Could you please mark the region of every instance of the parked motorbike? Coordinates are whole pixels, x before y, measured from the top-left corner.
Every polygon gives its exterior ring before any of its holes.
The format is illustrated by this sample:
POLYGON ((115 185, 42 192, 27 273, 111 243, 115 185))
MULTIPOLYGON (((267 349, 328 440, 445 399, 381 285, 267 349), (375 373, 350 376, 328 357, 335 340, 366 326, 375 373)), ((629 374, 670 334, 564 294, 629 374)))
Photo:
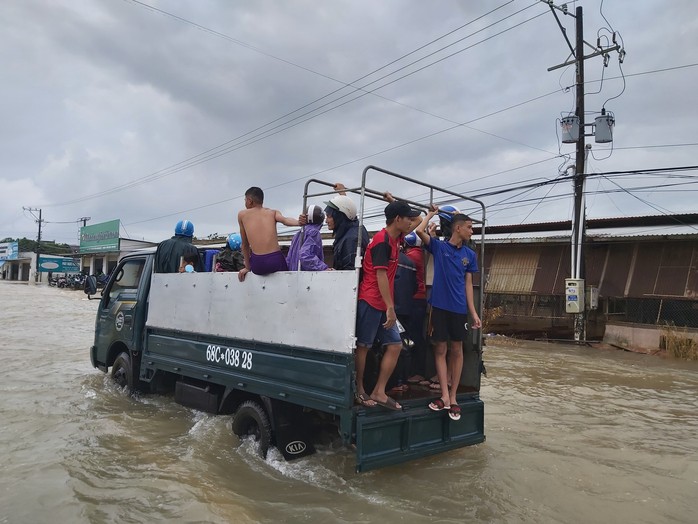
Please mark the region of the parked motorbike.
POLYGON ((69 278, 68 285, 75 290, 80 289, 84 289, 85 275, 81 274, 70 275, 69 278))

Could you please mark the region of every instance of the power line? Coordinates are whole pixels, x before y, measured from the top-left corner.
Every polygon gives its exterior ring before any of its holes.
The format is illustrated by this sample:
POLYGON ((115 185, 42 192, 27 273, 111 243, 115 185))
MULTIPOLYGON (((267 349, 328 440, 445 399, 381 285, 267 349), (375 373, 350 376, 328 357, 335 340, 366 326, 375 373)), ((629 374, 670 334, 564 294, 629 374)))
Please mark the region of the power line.
MULTIPOLYGON (((359 78, 348 84, 335 79, 335 81, 344 84, 343 87, 321 97, 299 108, 258 127, 224 143, 209 149, 196 155, 155 172, 141 179, 135 180, 119 186, 90 195, 69 201, 57 204, 53 204, 54 206, 70 204, 78 202, 82 200, 106 195, 119 190, 128 188, 173 174, 206 161, 214 159, 223 154, 227 154, 241 148, 252 144, 259 140, 249 141, 266 133, 271 130, 267 130, 258 134, 250 139, 246 139, 242 144, 238 144, 239 147, 232 146, 226 150, 217 152, 221 154, 213 153, 213 152, 222 148, 275 123, 296 113, 344 89, 345 86, 354 87, 354 92, 364 89, 353 86, 353 84, 366 78, 413 54, 427 46, 469 25, 494 12, 512 2, 510 1, 467 23, 418 48, 359 78), (175 171, 167 172, 172 169, 175 171), (198 158, 199 160, 193 161, 198 158)), ((225 37, 236 43, 243 44, 248 47, 257 51, 262 52, 253 47, 219 33, 177 16, 150 6, 141 2, 136 2, 139 4, 166 15, 171 16, 177 19, 205 29, 214 34, 225 37)), ((315 111, 320 108, 316 108, 287 122, 278 125, 272 128, 272 130, 287 124, 295 120, 315 111)), ((292 65, 298 65, 266 53, 262 53, 275 58, 281 60, 292 65)), ((350 93, 330 102, 331 103, 352 94, 350 93)), ((262 138, 267 138, 278 133, 274 133, 262 138)), ((393 101, 384 97, 380 97, 388 100, 393 101)), ((391 74, 401 70, 401 68, 391 74)), ((302 66, 297 66, 303 68, 302 66)))
MULTIPOLYGON (((284 122, 244 140, 239 144, 232 144, 239 140, 299 111, 298 109, 231 140, 196 155, 155 172, 145 177, 94 194, 55 204, 47 204, 51 206, 58 206, 71 204, 109 194, 168 176, 238 150, 270 137, 308 121, 340 107, 418 72, 520 26, 543 15, 542 13, 466 47, 368 91, 365 88, 413 65, 449 47, 536 5, 533 4, 466 36, 440 49, 414 61, 360 87, 356 87, 350 84, 345 85, 355 87, 353 92, 341 96, 331 101, 284 122), (360 95, 293 124, 289 124, 353 94, 357 91, 364 91, 360 95)), ((424 112, 406 104, 397 102, 386 97, 376 95, 382 98, 419 111, 424 112)), ((305 109, 330 95, 326 95, 302 107, 305 109)), ((384 66, 360 78, 363 79, 388 66, 384 66)), ((409 53, 398 59, 391 61, 390 65, 413 53, 409 53)), ((458 126, 465 126, 472 122, 458 123, 458 126)), ((341 88, 332 93, 340 92, 341 88)), ((498 8, 487 13, 495 12, 498 8)), ((471 24, 474 20, 463 26, 471 24)), ((439 118, 450 121, 444 117, 439 118)), ((487 15, 482 15, 477 20, 487 15)), ((498 135, 490 134, 499 138, 498 135)))
POLYGON ((326 79, 342 84, 343 87, 324 96, 317 100, 321 100, 339 91, 345 87, 356 87, 352 84, 359 81, 397 62, 462 29, 512 3, 515 0, 510 0, 465 24, 458 27, 402 56, 375 70, 357 79, 350 83, 347 83, 289 60, 277 56, 267 52, 255 46, 229 36, 225 34, 199 24, 188 19, 137 0, 127 0, 133 3, 163 15, 171 17, 179 21, 193 26, 203 31, 207 32, 258 53, 273 59, 311 73, 326 79))

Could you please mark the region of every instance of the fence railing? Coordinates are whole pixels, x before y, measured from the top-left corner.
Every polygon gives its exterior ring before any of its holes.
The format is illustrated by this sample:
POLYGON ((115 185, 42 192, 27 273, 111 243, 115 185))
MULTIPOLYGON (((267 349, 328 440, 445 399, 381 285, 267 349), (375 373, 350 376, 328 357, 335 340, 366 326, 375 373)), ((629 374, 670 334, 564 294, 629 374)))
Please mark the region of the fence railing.
MULTIPOLYGON (((599 301, 598 307, 593 316, 600 320, 604 317, 608 320, 615 320, 624 322, 657 325, 672 325, 680 327, 687 327, 698 328, 698 300, 687 300, 664 298, 628 298, 602 297, 599 301)), ((561 295, 535 295, 486 293, 484 304, 485 310, 498 308, 500 315, 508 317, 521 317, 562 319, 570 317, 565 310, 565 297, 561 295)))

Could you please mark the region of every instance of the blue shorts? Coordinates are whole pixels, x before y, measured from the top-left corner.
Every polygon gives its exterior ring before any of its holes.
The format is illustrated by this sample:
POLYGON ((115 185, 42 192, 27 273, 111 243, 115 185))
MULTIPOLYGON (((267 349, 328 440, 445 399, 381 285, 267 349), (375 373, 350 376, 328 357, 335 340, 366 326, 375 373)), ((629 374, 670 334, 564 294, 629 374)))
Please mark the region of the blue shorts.
POLYGON ((356 330, 357 344, 358 345, 370 348, 376 340, 383 346, 393 344, 403 344, 398 329, 396 324, 391 329, 386 329, 381 325, 387 320, 386 312, 375 309, 363 300, 359 300, 357 308, 356 330))

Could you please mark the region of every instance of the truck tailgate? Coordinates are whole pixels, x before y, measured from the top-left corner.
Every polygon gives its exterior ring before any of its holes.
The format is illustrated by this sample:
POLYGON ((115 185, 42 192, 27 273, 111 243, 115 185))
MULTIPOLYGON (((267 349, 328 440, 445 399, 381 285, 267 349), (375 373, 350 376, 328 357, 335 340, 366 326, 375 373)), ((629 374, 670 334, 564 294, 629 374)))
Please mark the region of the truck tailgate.
POLYGON ((459 399, 459 404, 462 410, 460 421, 452 421, 445 412, 433 412, 423 403, 416 405, 406 405, 404 410, 399 412, 376 408, 359 410, 356 420, 356 449, 357 471, 365 471, 396 464, 461 447, 484 442, 484 404, 480 399, 459 399))

